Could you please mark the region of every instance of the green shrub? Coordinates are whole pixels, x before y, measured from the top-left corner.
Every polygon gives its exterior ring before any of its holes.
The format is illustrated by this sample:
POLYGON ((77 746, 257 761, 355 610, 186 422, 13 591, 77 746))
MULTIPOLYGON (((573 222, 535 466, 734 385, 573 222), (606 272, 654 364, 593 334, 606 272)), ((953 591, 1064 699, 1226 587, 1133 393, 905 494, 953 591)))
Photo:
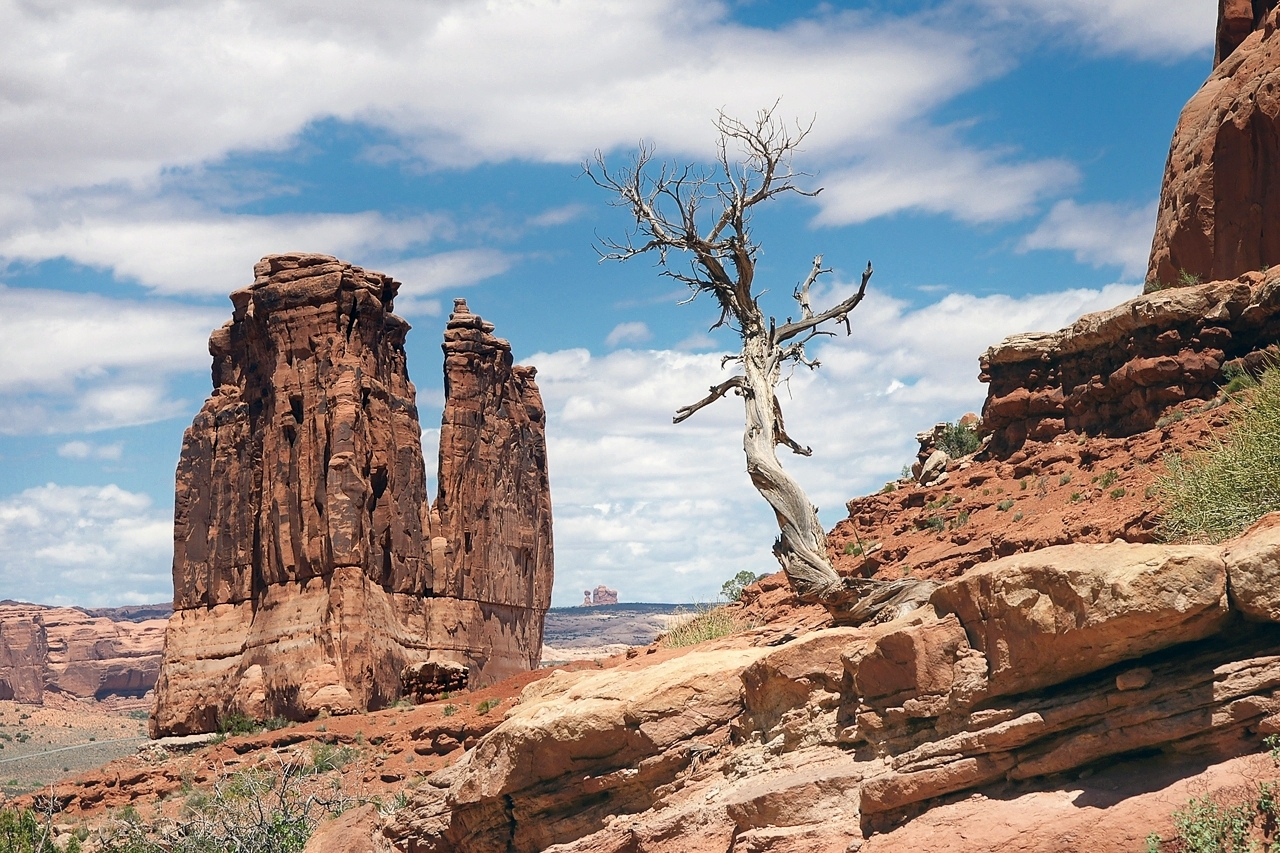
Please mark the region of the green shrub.
POLYGON ((752 572, 744 570, 738 573, 723 584, 720 591, 720 595, 725 601, 734 602, 739 600, 745 587, 767 576, 762 574, 758 575, 752 572))
POLYGON ((1192 273, 1184 269, 1180 269, 1179 272, 1178 284, 1181 286, 1194 286, 1202 283, 1202 275, 1192 273))
MULTIPOLYGON (((50 818, 41 819, 30 809, 20 811, 6 808, 0 810, 0 851, 7 853, 58 853, 58 849, 54 846, 53 839, 55 835, 50 818)), ((80 839, 73 837, 65 848, 65 853, 77 853, 81 850, 80 839)))
POLYGON ((501 703, 501 699, 492 698, 482 701, 477 707, 477 714, 482 715, 486 715, 491 710, 496 707, 501 703))
POLYGON ((1110 497, 1114 500, 1120 499, 1126 496, 1127 490, 1123 487, 1118 487, 1110 492, 1110 497))
POLYGON ((1166 539, 1220 541, 1241 532, 1265 513, 1280 509, 1280 368, 1268 367, 1259 378, 1257 387, 1239 402, 1239 408, 1230 416, 1231 422, 1226 440, 1218 440, 1207 450, 1182 456, 1174 454, 1164 458, 1168 474, 1157 481, 1163 510, 1161 532, 1166 539))
POLYGON ((731 608, 725 605, 711 607, 697 606, 694 612, 681 621, 674 624, 659 641, 661 646, 667 648, 680 648, 723 637, 752 626, 740 622, 731 608))
POLYGON ((1059 486, 1063 486, 1068 485, 1071 481, 1073 476, 1069 473, 1063 473, 1059 478, 1059 486))
POLYGON ((448 717, 455 715, 459 710, 457 706, 452 704, 447 704, 442 710, 443 716, 448 717))
POLYGON ((950 457, 955 458, 963 457, 975 452, 981 446, 981 442, 975 430, 968 426, 947 422, 938 443, 938 447, 946 452, 950 457))
POLYGON ((312 774, 320 774, 340 769, 358 757, 360 753, 358 749, 346 746, 340 747, 333 744, 319 742, 311 744, 311 765, 305 770, 312 774))
POLYGON ((1225 382, 1221 390, 1228 395, 1257 387, 1258 382, 1238 364, 1229 364, 1223 367, 1223 375, 1225 382))
POLYGON ((1108 488, 1116 482, 1118 478, 1118 476, 1115 471, 1108 470, 1099 477, 1095 478, 1099 486, 1104 489, 1108 488))
POLYGON ((313 775, 308 765, 285 761, 277 772, 253 770, 218 779, 210 793, 198 792, 187 799, 182 815, 175 819, 158 815, 150 821, 143 820, 135 808, 125 808, 103 830, 101 853, 299 853, 322 818, 342 812, 352 802, 332 787, 324 794, 304 788, 304 780, 313 775))
POLYGON ((238 713, 234 713, 218 719, 217 732, 225 736, 231 736, 252 734, 261 731, 261 727, 256 720, 246 715, 238 713))
POLYGON ((968 523, 970 515, 968 511, 962 511, 951 521, 951 529, 955 530, 964 526, 968 523))
POLYGON ((1011 499, 1007 499, 999 502, 996 506, 997 510, 1003 512, 1008 510, 1013 507, 1015 502, 1011 499))
POLYGON ((925 521, 925 528, 940 532, 946 528, 946 522, 944 518, 940 516, 932 516, 925 521))
POLYGON ((861 545, 853 543, 846 543, 843 549, 843 553, 848 556, 861 556, 863 553, 863 549, 861 545))

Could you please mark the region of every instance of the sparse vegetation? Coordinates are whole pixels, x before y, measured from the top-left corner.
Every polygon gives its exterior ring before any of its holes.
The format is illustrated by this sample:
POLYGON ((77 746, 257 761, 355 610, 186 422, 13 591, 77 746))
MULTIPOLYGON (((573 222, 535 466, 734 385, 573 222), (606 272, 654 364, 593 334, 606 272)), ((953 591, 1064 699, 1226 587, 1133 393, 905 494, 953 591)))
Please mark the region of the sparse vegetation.
POLYGON ((969 522, 969 511, 962 511, 951 521, 951 528, 954 530, 963 527, 969 522))
POLYGON ((448 717, 455 715, 459 709, 456 705, 448 704, 442 710, 443 716, 448 717))
POLYGON ((123 809, 103 831, 101 853, 299 853, 322 818, 339 813, 354 802, 333 787, 323 791, 304 785, 313 767, 283 757, 277 770, 253 769, 218 780, 210 793, 188 798, 180 818, 157 817, 146 822, 134 808, 123 809))
POLYGON ((1012 522, 1018 522, 1022 520, 1024 516, 1020 510, 1012 516, 1012 522))
POLYGON ((1069 473, 1063 473, 1059 478, 1058 483, 1060 487, 1068 485, 1072 480, 1072 475, 1069 473))
POLYGON ((1158 480, 1163 513, 1161 531, 1166 539, 1221 541, 1242 531, 1264 514, 1280 508, 1280 367, 1267 367, 1259 378, 1257 387, 1243 397, 1236 412, 1232 414, 1228 436, 1205 451, 1183 455, 1171 454, 1164 459, 1168 474, 1158 480))
POLYGON ((1223 376, 1226 381, 1222 387, 1222 391, 1229 395, 1257 387, 1258 383, 1253 377, 1238 364, 1229 364, 1223 367, 1223 376))
POLYGON ((312 774, 321 774, 340 769, 359 757, 360 751, 354 748, 319 742, 311 744, 311 765, 303 769, 312 774))
POLYGON ((735 576, 724 582, 720 591, 720 597, 728 602, 735 602, 739 600, 745 587, 766 576, 762 574, 758 575, 746 570, 738 572, 735 576))
POLYGON ((1013 507, 1015 502, 1011 499, 1006 499, 999 502, 996 506, 996 510, 1003 512, 1007 511, 1013 507))
POLYGON ((936 515, 929 518, 925 521, 925 527, 934 531, 940 532, 946 528, 946 520, 941 516, 936 515))
POLYGON ((1110 497, 1114 500, 1120 499, 1126 496, 1127 492, 1124 487, 1119 487, 1110 491, 1110 497))
POLYGON ((752 626, 740 622, 732 608, 726 605, 709 607, 699 606, 684 620, 674 625, 659 641, 661 646, 667 648, 680 648, 723 637, 752 626))
POLYGON ((1192 273, 1185 269, 1179 269, 1178 282, 1179 286, 1194 286, 1202 283, 1202 275, 1192 273))
POLYGON ((1081 493, 1077 492, 1073 492, 1068 501, 1073 503, 1081 501, 1082 497, 1081 493))
POLYGON ((495 698, 491 698, 483 701, 477 706, 477 714, 481 715, 485 715, 495 708, 501 703, 501 699, 495 698))
POLYGON ((1113 485, 1119 479, 1116 471, 1108 470, 1098 477, 1093 478, 1101 489, 1106 489, 1113 485))
POLYGON ((77 853, 81 850, 80 839, 73 836, 64 848, 55 847, 54 842, 55 833, 49 816, 42 820, 30 809, 19 811, 12 809, 2 809, 0 813, 0 849, 6 853, 77 853))
POLYGON ((860 544, 852 543, 846 543, 843 549, 843 553, 847 556, 861 556, 863 553, 863 549, 860 544))
POLYGON ((973 453, 978 450, 981 445, 981 441, 973 428, 957 423, 947 422, 938 442, 939 448, 943 450, 952 458, 959 458, 973 453))

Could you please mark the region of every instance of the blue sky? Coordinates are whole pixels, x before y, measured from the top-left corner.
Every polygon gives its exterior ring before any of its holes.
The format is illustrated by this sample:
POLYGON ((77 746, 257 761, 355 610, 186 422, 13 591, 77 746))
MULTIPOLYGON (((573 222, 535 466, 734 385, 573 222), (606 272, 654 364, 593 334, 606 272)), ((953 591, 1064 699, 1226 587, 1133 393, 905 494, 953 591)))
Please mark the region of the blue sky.
POLYGON ((582 589, 605 582, 631 601, 707 600, 738 570, 771 571, 772 520, 742 471, 739 409, 729 400, 676 427, 669 415, 720 379, 719 356, 733 340, 706 332, 714 317, 708 304, 687 305, 649 263, 598 264, 595 235, 622 235, 628 222, 578 170, 594 150, 620 163, 643 137, 667 158, 694 162, 711 154, 716 109, 747 116, 781 98, 778 114, 816 123, 799 162, 823 194, 779 203, 755 223, 765 250, 757 279, 781 300, 819 252, 836 272, 818 299, 837 299, 869 258, 877 265, 871 296, 854 317, 854 335, 823 346, 820 373, 794 376, 785 390, 790 432, 816 449, 813 459, 785 459, 833 525, 848 498, 875 489, 912 457, 914 432, 981 406, 976 357, 1008 333, 1056 327, 1137 293, 1145 267, 1168 142, 1181 107, 1210 72, 1215 3, 1201 0, 960 0, 821 3, 568 0, 250 4, 246 2, 0 4, 0 20, 11 37, 0 61, 0 380, 0 597, 96 606, 168 599, 173 475, 183 431, 209 391, 207 334, 229 316, 227 293, 248 283, 262 254, 298 250, 331 253, 404 281, 397 309, 413 323, 408 349, 432 468, 442 392, 439 340, 450 299, 464 295, 538 372, 546 402, 557 555, 556 605, 577 603, 582 589))

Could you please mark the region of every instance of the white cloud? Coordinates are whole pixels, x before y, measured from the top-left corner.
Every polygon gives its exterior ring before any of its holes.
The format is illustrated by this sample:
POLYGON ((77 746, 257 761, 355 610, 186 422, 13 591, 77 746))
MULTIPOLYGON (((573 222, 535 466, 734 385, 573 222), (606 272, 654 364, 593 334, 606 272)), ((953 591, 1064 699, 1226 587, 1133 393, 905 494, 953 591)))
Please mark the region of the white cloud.
POLYGON ((1140 278, 1146 273, 1156 214, 1156 202, 1137 207, 1106 203, 1078 204, 1071 200, 1064 200, 1055 205, 1042 223, 1021 242, 1020 250, 1053 249, 1072 251, 1077 261, 1095 266, 1116 265, 1121 267, 1123 276, 1128 279, 1140 278))
MULTIPOLYGON (((557 604, 577 604, 579 591, 603 583, 620 590, 625 601, 712 599, 723 581, 740 570, 773 571, 777 565, 769 551, 777 530, 766 505, 749 484, 742 455, 741 402, 730 396, 677 426, 671 420, 676 408, 703 397, 707 387, 721 380, 720 353, 621 350, 599 358, 582 349, 532 355, 548 413, 549 461, 556 516, 557 604)), ((816 451, 810 460, 788 455, 782 460, 804 485, 828 527, 843 517, 845 500, 871 491, 896 474, 915 452, 914 434, 938 420, 980 409, 986 390, 977 380, 979 353, 1010 333, 1060 328, 1082 313, 1109 307, 1136 294, 1132 286, 1115 285, 1099 291, 1079 290, 1024 297, 953 295, 916 310, 874 291, 854 315, 854 333, 813 350, 825 366, 815 373, 801 371, 779 389, 791 434, 816 451)), ((815 304, 827 304, 850 290, 846 285, 815 297, 815 304)))
POLYGON ((991 14, 1005 19, 1037 21, 1073 31, 1076 36, 1105 53, 1131 55, 1146 59, 1171 60, 1212 49, 1215 27, 1216 5, 1212 0, 1061 0, 978 0, 991 14))
MULTIPOLYGON (((65 255, 114 270, 167 292, 212 292, 240 279, 245 260, 227 261, 227 244, 248 258, 284 247, 354 254, 418 239, 414 224, 377 221, 373 215, 248 217, 149 214, 142 203, 168 184, 198 183, 199 168, 231 153, 288 147, 307 124, 330 117, 375 125, 391 133, 400 154, 438 166, 519 159, 572 164, 597 149, 631 148, 640 137, 655 141, 663 157, 711 154, 715 110, 745 116, 783 96, 782 114, 819 120, 805 147, 808 165, 836 172, 852 160, 862 164, 824 198, 827 221, 850 221, 908 207, 972 220, 1006 216, 1061 181, 1062 164, 996 156, 932 131, 926 119, 932 109, 1008 68, 1003 52, 962 29, 924 18, 826 12, 773 31, 733 23, 727 3, 638 0, 535 2, 464 0, 434 4, 381 0, 361 4, 359 17, 342 5, 245 4, 216 2, 116 4, 79 0, 48 13, 25 3, 0 8, 0 25, 9 36, 0 66, 7 93, 0 105, 0 232, 10 223, 0 253, 21 259, 65 255), (882 186, 909 176, 899 159, 878 157, 926 139, 939 180, 911 181, 905 193, 882 186), (51 209, 66 193, 91 188, 140 209, 110 217, 83 216, 80 201, 67 214, 51 209), (868 207, 849 195, 870 185, 876 193, 868 207)), ((568 208, 544 212, 530 224, 552 226, 576 214, 568 208)))
POLYGON ((76 440, 60 445, 57 449, 58 455, 67 458, 83 460, 92 458, 107 460, 120 460, 123 450, 123 442, 102 445, 84 441, 76 440))
POLYGON ((117 427, 160 420, 188 410, 191 404, 170 397, 169 384, 179 374, 208 370, 210 361, 206 345, 210 331, 220 325, 230 312, 174 304, 159 300, 147 302, 114 299, 88 294, 0 286, 0 412, 0 433, 52 432, 117 427))
POLYGON ((626 322, 616 325, 606 337, 605 342, 611 348, 616 347, 623 343, 641 343, 652 338, 652 334, 645 322, 626 322))
MULTIPOLYGON (((22 226, 0 239, 0 256, 13 261, 37 262, 62 256, 84 265, 113 270, 117 276, 130 278, 162 294, 224 295, 252 283, 252 266, 264 255, 298 250, 336 255, 351 260, 423 244, 449 226, 443 218, 427 216, 396 220, 375 213, 260 216, 213 214, 184 215, 184 211, 157 211, 148 207, 140 210, 126 209, 22 226)), ((412 272, 414 268, 407 262, 401 265, 412 272)))
POLYGON ((823 176, 825 188, 818 201, 822 209, 815 221, 826 226, 858 223, 904 210, 951 215, 965 223, 1012 219, 1027 213, 1038 199, 1075 184, 1079 172, 1070 164, 1060 160, 1020 162, 943 141, 923 133, 918 138, 897 140, 853 167, 834 170, 823 176))
POLYGON ((101 487, 76 487, 47 484, 0 500, 0 586, 5 597, 47 604, 105 606, 171 601, 172 512, 154 509, 148 496, 129 492, 112 485, 101 487))
POLYGON ((420 314, 438 316, 441 310, 439 301, 424 298, 429 294, 452 288, 465 287, 509 270, 518 259, 517 255, 490 249, 466 249, 439 253, 434 255, 383 265, 382 270, 403 283, 394 304, 396 312, 405 316, 420 314))

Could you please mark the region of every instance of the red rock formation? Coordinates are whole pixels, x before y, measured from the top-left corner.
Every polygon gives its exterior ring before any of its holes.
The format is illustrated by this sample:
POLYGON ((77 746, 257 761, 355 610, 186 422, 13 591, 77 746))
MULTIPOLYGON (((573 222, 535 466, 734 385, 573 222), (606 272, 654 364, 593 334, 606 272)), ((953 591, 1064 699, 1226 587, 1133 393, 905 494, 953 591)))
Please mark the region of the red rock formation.
POLYGON ((1205 280, 1224 280, 1280 263, 1280 109, 1277 84, 1280 73, 1280 38, 1276 38, 1277 14, 1275 0, 1220 0, 1217 52, 1219 62, 1202 88, 1185 106, 1175 131, 1168 158, 1147 279, 1149 288, 1175 286, 1184 282, 1183 273, 1205 280))
POLYGON ((441 427, 438 495, 433 511, 440 524, 434 546, 435 594, 473 603, 477 611, 472 618, 502 624, 504 648, 495 643, 494 658, 485 661, 479 683, 487 683, 536 666, 540 660, 543 618, 550 605, 552 578, 552 520, 545 445, 545 412, 531 367, 514 366, 509 342, 492 336, 493 326, 470 312, 464 299, 456 299, 444 339, 445 406, 441 427))
POLYGON ((103 699, 109 696, 140 698, 155 686, 159 670, 165 619, 130 622, 92 616, 80 609, 43 607, 38 605, 0 604, 0 698, 41 705, 46 691, 59 692, 82 699, 103 699))
POLYGON ((1015 335, 982 355, 980 380, 990 383, 981 430, 994 436, 991 447, 999 455, 1008 455, 1028 438, 1046 440, 1067 431, 1125 437, 1153 427, 1165 408, 1189 399, 1206 399, 1215 396, 1225 363, 1254 353, 1280 338, 1280 271, 1245 274, 1237 280, 1164 290, 1140 296, 1115 308, 1083 317, 1071 326, 1056 333, 1015 335))
POLYGON ((391 313, 398 282, 326 255, 272 255, 255 266, 255 283, 232 294, 233 319, 210 337, 214 391, 186 434, 178 469, 175 511, 174 601, 152 723, 153 733, 209 732, 228 713, 297 718, 383 707, 400 697, 405 667, 430 660, 467 666, 472 683, 483 683, 536 663, 551 580, 550 521, 540 404, 530 369, 512 368, 509 348, 475 315, 454 314, 449 332, 439 528, 432 537, 414 389, 406 373, 404 342, 409 325, 391 313))

